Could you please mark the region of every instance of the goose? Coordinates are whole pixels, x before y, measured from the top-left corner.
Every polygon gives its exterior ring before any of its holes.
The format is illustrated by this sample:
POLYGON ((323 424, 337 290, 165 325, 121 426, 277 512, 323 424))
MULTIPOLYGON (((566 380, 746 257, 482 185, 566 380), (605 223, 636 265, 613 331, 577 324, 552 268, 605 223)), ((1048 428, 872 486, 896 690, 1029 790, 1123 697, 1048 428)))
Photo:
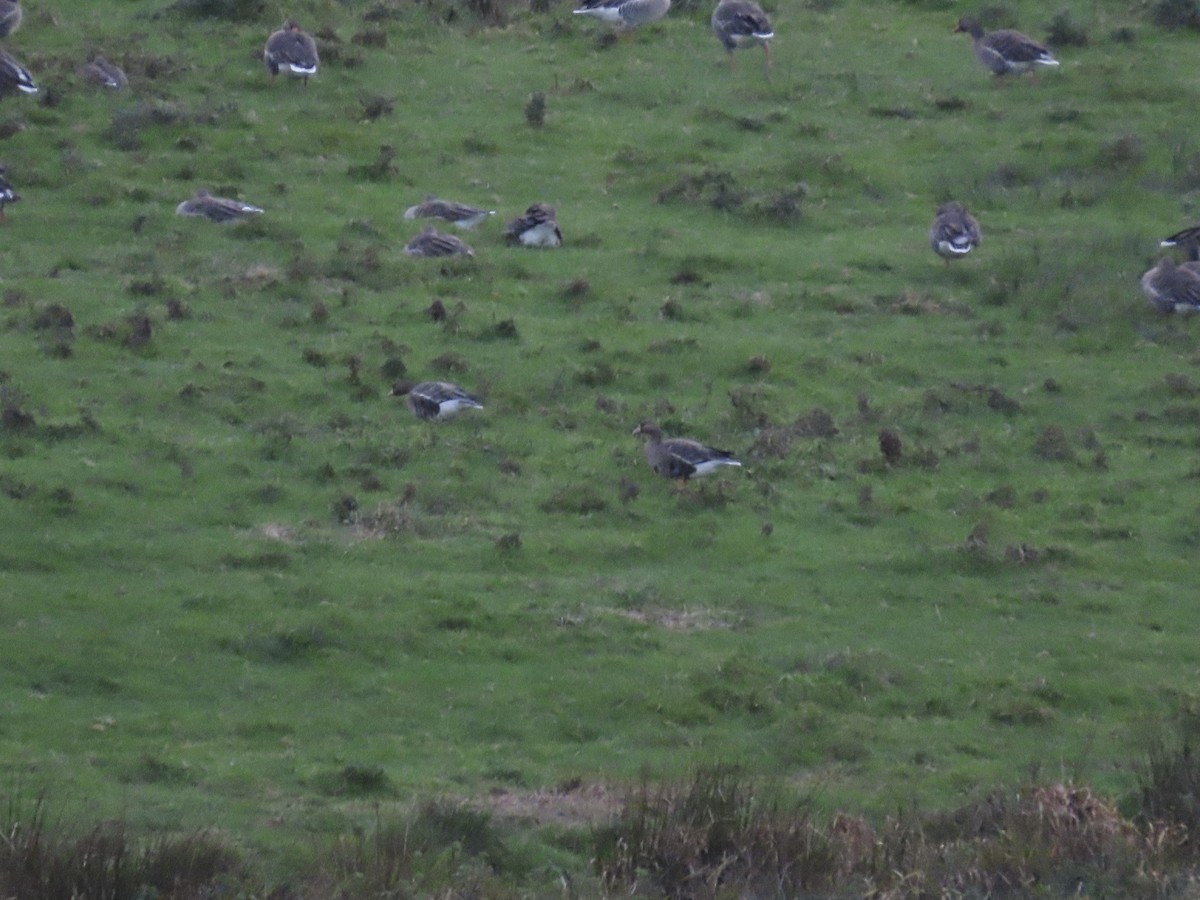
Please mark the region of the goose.
POLYGON ((537 247, 552 248, 561 246, 563 241, 562 234, 556 219, 555 207, 539 202, 529 206, 523 215, 516 218, 507 224, 505 232, 506 239, 511 243, 515 242, 527 247, 537 247))
POLYGON ((317 74, 319 61, 316 43, 312 36, 303 30, 295 19, 288 18, 283 23, 280 29, 271 34, 265 45, 263 57, 272 77, 277 76, 281 69, 292 75, 302 78, 306 86, 309 77, 317 74))
POLYGON ((13 188, 7 177, 7 170, 5 166, 0 165, 0 220, 6 219, 4 209, 7 204, 19 201, 20 197, 13 188))
POLYGON ((27 69, 23 66, 10 54, 0 49, 0 95, 8 94, 16 92, 37 93, 38 89, 27 69))
POLYGON ((419 257, 441 257, 459 255, 474 257, 474 252, 465 242, 453 235, 438 232, 431 226, 427 226, 423 232, 410 240, 406 245, 403 252, 408 256, 419 257))
POLYGON ((225 223, 238 221, 249 216, 263 213, 263 209, 237 200, 212 196, 206 189, 198 189, 192 199, 181 202, 176 208, 176 213, 181 216, 205 218, 217 223, 225 223))
POLYGON ((734 65, 734 50, 744 47, 762 46, 765 55, 766 67, 770 68, 770 41, 774 36, 769 18, 759 5, 751 0, 720 0, 711 17, 711 26, 714 34, 727 51, 732 69, 734 65))
POLYGON ((967 33, 972 37, 974 53, 979 62, 999 77, 1009 73, 1019 74, 1038 66, 1056 67, 1059 63, 1045 46, 1019 31, 1008 29, 985 32, 980 24, 973 18, 963 16, 956 25, 955 33, 967 33))
POLYGON ((1158 263, 1141 277, 1141 287, 1148 301, 1162 313, 1200 313, 1200 272, 1187 263, 1179 267, 1170 257, 1163 257, 1158 263))
POLYGON ((711 447, 687 438, 674 438, 663 440, 660 427, 654 421, 643 421, 633 430, 632 435, 646 437, 645 454, 650 467, 659 475, 677 480, 681 487, 685 486, 691 478, 707 475, 723 466, 742 466, 729 452, 711 447))
POLYGON ((946 202, 939 207, 929 233, 930 244, 935 253, 947 261, 964 257, 981 244, 982 238, 977 220, 959 202, 946 202))
POLYGON ((22 22, 22 10, 19 0, 0 0, 0 38, 6 38, 18 29, 22 22))
POLYGON ((422 202, 406 209, 402 218, 409 220, 420 218, 438 218, 449 222, 456 227, 465 230, 471 229, 495 214, 495 210, 486 210, 458 202, 442 200, 429 194, 422 202))
POLYGON ((119 90, 127 85, 127 77, 121 68, 109 62, 105 57, 97 55, 86 64, 79 69, 78 73, 83 80, 96 86, 115 90, 119 90))
POLYGON ((430 421, 451 419, 466 409, 482 409, 484 405, 460 387, 448 382, 435 381, 415 383, 406 379, 395 383, 390 392, 390 396, 404 396, 409 410, 420 419, 430 421))
POLYGON ((582 4, 572 12, 576 15, 585 15, 594 17, 608 23, 617 25, 626 30, 656 21, 664 17, 670 8, 672 0, 583 0, 582 4))
POLYGON ((1179 246, 1185 248, 1189 261, 1200 261, 1200 225, 1193 225, 1164 238, 1159 245, 1163 247, 1172 247, 1179 246))

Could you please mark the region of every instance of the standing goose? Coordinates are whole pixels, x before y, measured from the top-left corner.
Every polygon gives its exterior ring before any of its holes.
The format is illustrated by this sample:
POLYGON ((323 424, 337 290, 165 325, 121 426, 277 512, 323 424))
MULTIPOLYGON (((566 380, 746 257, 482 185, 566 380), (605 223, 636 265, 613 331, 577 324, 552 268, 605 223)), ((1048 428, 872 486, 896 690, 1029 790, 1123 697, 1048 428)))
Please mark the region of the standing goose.
POLYGON ((645 452, 646 458, 652 469, 661 476, 675 479, 682 488, 693 477, 704 476, 723 466, 739 466, 743 465, 727 451, 716 449, 687 438, 675 438, 663 440, 660 427, 652 421, 643 421, 631 433, 646 438, 645 452))
POLYGON ((441 233, 429 226, 420 234, 411 239, 404 248, 405 255, 417 257, 441 257, 459 255, 474 257, 473 250, 465 242, 453 235, 441 233))
POLYGON ((98 55, 79 69, 78 74, 85 81, 96 86, 115 90, 119 90, 127 85, 127 77, 121 68, 109 62, 105 57, 98 55))
POLYGON ((536 247, 553 248, 561 246, 563 242, 562 234, 556 219, 556 209, 548 204, 538 202, 529 206, 523 215, 509 222, 505 231, 506 240, 528 247, 536 247))
POLYGON ((671 0, 583 0, 581 5, 573 10, 573 14, 592 16, 608 23, 619 25, 624 31, 659 20, 666 15, 671 5, 671 0))
POLYGON ((1149 302, 1162 313, 1200 313, 1200 273, 1188 263, 1178 266, 1170 257, 1164 257, 1141 277, 1141 286, 1144 294, 1149 302))
POLYGON ((225 223, 237 221, 252 215, 261 214, 263 209, 237 200, 212 196, 206 189, 198 189, 194 197, 179 204, 176 209, 176 213, 181 216, 205 218, 216 223, 225 223))
POLYGON ((1009 73, 1019 74, 1038 66, 1059 66, 1058 62, 1045 46, 1019 31, 1008 29, 985 32, 979 22, 969 16, 959 19, 955 33, 967 33, 972 37, 974 53, 979 62, 999 77, 1009 73))
POLYGON ((6 218, 4 210, 6 205, 20 200, 20 196, 16 193, 7 177, 7 170, 5 166, 0 165, 0 221, 6 218))
POLYGON ((295 19, 287 18, 281 28, 269 36, 264 49, 263 58, 272 76, 276 76, 281 69, 292 75, 302 78, 306 87, 309 76, 317 74, 319 61, 316 43, 312 36, 301 29, 299 24, 295 19))
POLYGON ((495 210, 486 210, 458 202, 442 200, 430 194, 423 202, 407 208, 403 215, 403 219, 410 220, 421 218, 438 218, 449 222, 456 227, 465 230, 471 229, 495 214, 495 210))
POLYGON ((1161 241, 1160 246, 1167 247, 1179 246, 1185 248, 1189 261, 1200 261, 1200 225, 1193 225, 1169 236, 1161 241))
POLYGON ((770 68, 770 41, 774 36, 769 18, 759 5, 751 0, 720 0, 711 17, 711 26, 714 34, 727 51, 732 69, 734 65, 734 50, 743 47, 762 46, 765 55, 766 67, 770 68))
POLYGON ((38 89, 28 70, 6 51, 0 50, 0 96, 16 92, 37 93, 38 89))
POLYGON ((978 222, 959 202, 949 202, 939 206, 929 233, 930 244, 935 253, 947 261, 964 257, 981 244, 982 237, 978 222))
POLYGON ((22 10, 19 0, 0 0, 0 38, 6 38, 20 27, 22 20, 22 10))
POLYGON ((394 383, 390 396, 404 396, 408 407, 413 414, 424 421, 451 419, 464 409, 482 409, 483 405, 459 386, 450 383, 437 381, 416 383, 405 380, 394 383))

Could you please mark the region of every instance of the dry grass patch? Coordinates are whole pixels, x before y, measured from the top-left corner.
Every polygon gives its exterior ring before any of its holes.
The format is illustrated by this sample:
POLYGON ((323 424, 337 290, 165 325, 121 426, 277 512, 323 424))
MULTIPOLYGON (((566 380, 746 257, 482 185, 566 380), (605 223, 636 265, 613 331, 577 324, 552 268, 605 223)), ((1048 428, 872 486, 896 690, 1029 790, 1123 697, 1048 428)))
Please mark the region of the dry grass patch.
POLYGON ((290 544, 299 543, 299 538, 296 529, 291 526, 281 523, 263 523, 251 531, 254 536, 290 544))
POLYGON ((499 819, 512 821, 534 826, 555 825, 574 827, 589 827, 608 821, 615 817, 624 803, 624 792, 602 782, 587 783, 574 779, 556 787, 525 791, 502 791, 491 795, 483 801, 487 809, 499 819))
POLYGON ((620 609, 610 608, 605 612, 636 622, 660 627, 670 631, 688 631, 722 629, 734 628, 734 623, 713 609, 670 609, 666 608, 652 609, 620 609))

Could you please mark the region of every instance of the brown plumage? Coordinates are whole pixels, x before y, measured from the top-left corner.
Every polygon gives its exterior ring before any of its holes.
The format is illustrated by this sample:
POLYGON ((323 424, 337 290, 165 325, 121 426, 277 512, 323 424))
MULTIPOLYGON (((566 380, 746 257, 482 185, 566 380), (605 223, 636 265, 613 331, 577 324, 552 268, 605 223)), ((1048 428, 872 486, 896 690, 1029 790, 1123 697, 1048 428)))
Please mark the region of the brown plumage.
POLYGON ((37 93, 38 89, 29 71, 10 54, 0 49, 0 96, 19 92, 26 93, 37 93))
POLYGON ((723 466, 741 466, 740 462, 728 451, 718 449, 687 438, 663 439, 660 427, 653 421, 643 421, 633 430, 633 434, 646 438, 645 453, 647 461, 657 474, 676 480, 680 486, 685 486, 691 478, 707 475, 723 466))
POLYGON ((420 203, 406 209, 402 217, 408 220, 420 218, 438 218, 448 222, 461 229, 469 230, 495 214, 495 210, 487 210, 458 202, 445 200, 429 195, 420 203))
POLYGON ((765 56, 765 66, 770 69, 770 41, 774 36, 770 20, 760 6, 752 0, 720 0, 709 21, 714 34, 727 51, 732 68, 734 64, 734 50, 744 47, 762 46, 765 56))
POLYGON ((0 38, 6 38, 17 30, 22 22, 22 10, 19 0, 0 0, 0 38))
POLYGON ((940 206, 937 211, 929 233, 929 239, 932 249, 941 257, 947 261, 964 257, 981 244, 982 238, 978 222, 960 202, 948 202, 940 206))
POLYGON ((1022 73, 1038 66, 1058 66, 1059 63, 1045 46, 1019 31, 1006 28, 986 33, 979 22, 969 17, 963 17, 957 22, 956 33, 968 33, 972 38, 974 54, 978 61, 997 76, 1022 73))
POLYGON ((319 62, 317 46, 312 36, 301 29, 299 24, 295 19, 287 18, 280 29, 270 35, 264 48, 263 58, 272 76, 278 75, 281 70, 289 74, 302 78, 306 86, 309 77, 317 74, 319 62))
POLYGON ((456 236, 439 232, 430 225, 420 234, 411 239, 404 248, 405 255, 417 257, 441 257, 459 255, 474 257, 473 250, 464 242, 456 236))
POLYGON ((886 428, 881 430, 878 437, 880 450, 884 458, 889 465, 894 465, 899 462, 902 456, 902 442, 899 436, 895 431, 886 428))
POLYGON ((1158 310, 1165 313, 1200 313, 1200 273, 1190 264, 1178 265, 1168 257, 1163 257, 1157 265, 1146 272, 1141 279, 1141 286, 1146 299, 1158 310))
POLYGON ((1200 225, 1193 225, 1172 234, 1162 240, 1160 245, 1164 247, 1173 247, 1178 246, 1184 248, 1190 261, 1200 261, 1200 225))
POLYGON ((573 10, 573 14, 590 16, 621 27, 626 30, 656 21, 666 15, 671 5, 671 0, 584 0, 579 7, 573 10))
POLYGON ((482 409, 483 405, 480 401, 455 384, 439 381, 415 383, 408 380, 397 381, 390 392, 391 396, 404 396, 409 409, 414 415, 423 420, 444 420, 452 418, 465 409, 482 409))
POLYGON ((96 86, 115 90, 119 90, 127 85, 127 78, 123 70, 118 66, 109 62, 105 57, 97 55, 79 69, 77 74, 85 81, 96 86))
POLYGON ((545 203, 538 202, 529 206, 523 215, 509 222, 505 231, 506 240, 528 247, 544 247, 551 248, 561 246, 563 239, 562 234, 556 219, 556 211, 554 207, 545 203))
POLYGON ((176 209, 176 213, 181 216, 205 218, 216 223, 227 223, 237 221, 252 215, 262 214, 263 210, 255 206, 232 199, 212 196, 206 189, 198 189, 193 198, 181 202, 176 209))

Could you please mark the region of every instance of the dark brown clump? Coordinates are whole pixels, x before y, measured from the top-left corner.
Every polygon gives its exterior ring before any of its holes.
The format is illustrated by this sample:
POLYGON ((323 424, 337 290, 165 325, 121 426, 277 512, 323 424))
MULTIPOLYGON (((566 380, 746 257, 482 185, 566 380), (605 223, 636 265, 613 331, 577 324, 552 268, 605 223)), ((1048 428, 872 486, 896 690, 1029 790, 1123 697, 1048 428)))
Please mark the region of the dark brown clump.
POLYGON ((884 458, 889 465, 896 465, 902 457, 902 442, 900 437, 894 430, 884 428, 879 432, 879 447, 884 458))

